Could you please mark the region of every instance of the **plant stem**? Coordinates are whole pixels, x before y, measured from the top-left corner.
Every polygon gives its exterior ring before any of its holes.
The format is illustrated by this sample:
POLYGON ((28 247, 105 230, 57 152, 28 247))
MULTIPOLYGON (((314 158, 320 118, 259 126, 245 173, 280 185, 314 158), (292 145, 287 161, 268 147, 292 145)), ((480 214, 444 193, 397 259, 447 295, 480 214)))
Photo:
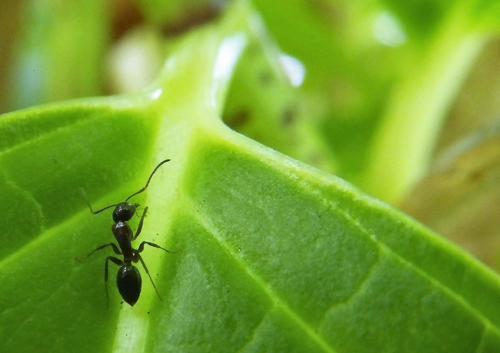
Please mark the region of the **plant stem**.
POLYGON ((464 8, 460 8, 445 22, 427 48, 421 60, 396 87, 390 100, 386 111, 373 142, 372 153, 363 188, 376 197, 391 203, 397 203, 426 171, 429 165, 433 149, 448 109, 467 75, 477 56, 487 41, 488 35, 468 32, 464 8))

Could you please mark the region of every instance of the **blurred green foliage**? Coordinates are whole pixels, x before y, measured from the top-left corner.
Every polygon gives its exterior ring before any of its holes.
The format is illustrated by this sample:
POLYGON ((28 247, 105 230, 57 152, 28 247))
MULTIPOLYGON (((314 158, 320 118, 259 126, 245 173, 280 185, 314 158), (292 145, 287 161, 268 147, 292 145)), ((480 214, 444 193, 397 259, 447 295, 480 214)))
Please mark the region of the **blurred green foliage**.
MULTIPOLYGON (((443 131, 446 121, 455 106, 464 107, 465 96, 458 94, 468 87, 467 74, 478 64, 481 53, 496 52, 495 39, 500 27, 500 1, 463 0, 447 1, 413 1, 373 0, 362 2, 339 0, 252 0, 253 5, 263 20, 264 42, 247 50, 239 64, 222 115, 226 124, 245 135, 292 157, 344 178, 373 195, 397 205, 429 171, 435 151, 461 139, 467 132, 492 120, 500 111, 491 108, 495 94, 476 95, 476 101, 466 103, 466 109, 482 117, 465 132, 457 119, 443 131), (306 73, 299 84, 292 85, 286 71, 298 67, 282 67, 284 55, 296 58, 306 73)), ((155 78, 163 61, 179 37, 197 27, 216 22, 230 2, 222 0, 166 1, 117 0, 113 1, 21 1, 5 0, 0 5, 0 75, 4 78, 0 93, 0 113, 40 104, 74 98, 138 91, 155 78)), ((499 75, 489 59, 490 79, 499 75)), ((494 91, 499 85, 488 87, 494 91)))

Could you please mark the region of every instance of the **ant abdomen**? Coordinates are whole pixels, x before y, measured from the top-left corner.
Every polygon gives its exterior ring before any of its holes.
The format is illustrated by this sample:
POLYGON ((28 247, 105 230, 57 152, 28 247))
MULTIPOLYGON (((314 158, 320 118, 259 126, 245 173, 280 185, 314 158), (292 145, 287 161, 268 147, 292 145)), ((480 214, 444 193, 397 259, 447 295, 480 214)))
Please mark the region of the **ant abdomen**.
POLYGON ((117 275, 117 286, 120 293, 125 302, 132 306, 136 303, 139 298, 141 291, 142 280, 139 272, 137 268, 132 265, 124 266, 119 269, 117 275))

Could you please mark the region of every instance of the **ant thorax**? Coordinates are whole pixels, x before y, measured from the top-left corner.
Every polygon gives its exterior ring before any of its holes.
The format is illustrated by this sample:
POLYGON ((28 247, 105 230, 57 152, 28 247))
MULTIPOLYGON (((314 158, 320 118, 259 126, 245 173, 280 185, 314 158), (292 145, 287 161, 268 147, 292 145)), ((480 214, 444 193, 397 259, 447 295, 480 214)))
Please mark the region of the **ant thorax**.
POLYGON ((124 257, 124 261, 128 263, 131 261, 134 253, 131 243, 134 236, 133 232, 129 225, 123 221, 120 221, 112 225, 112 231, 114 235, 116 240, 118 243, 124 257))

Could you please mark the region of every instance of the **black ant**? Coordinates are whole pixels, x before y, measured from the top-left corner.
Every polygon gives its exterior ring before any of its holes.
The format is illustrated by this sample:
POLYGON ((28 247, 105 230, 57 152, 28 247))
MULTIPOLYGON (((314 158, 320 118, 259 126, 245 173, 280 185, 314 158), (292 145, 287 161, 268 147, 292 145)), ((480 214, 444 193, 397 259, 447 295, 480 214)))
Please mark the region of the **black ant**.
MULTIPOLYGON (((120 266, 117 275, 117 286, 120 293, 125 302, 132 306, 136 303, 140 296, 142 280, 139 271, 133 264, 140 261, 151 281, 158 297, 162 300, 151 277, 147 267, 140 254, 144 249, 145 244, 165 251, 169 253, 174 253, 152 242, 144 241, 139 245, 138 249, 133 248, 131 242, 136 239, 140 234, 142 229, 143 223, 148 207, 144 209, 135 235, 127 223, 134 215, 137 209, 140 205, 136 203, 132 204, 128 202, 129 199, 145 191, 158 168, 171 159, 166 159, 158 164, 152 172, 145 186, 137 192, 131 195, 123 202, 105 207, 97 211, 93 211, 91 205, 85 197, 87 203, 90 210, 93 214, 97 214, 111 207, 115 207, 112 215, 114 223, 112 226, 112 231, 118 244, 120 249, 113 243, 107 243, 98 247, 90 253, 87 257, 91 255, 96 251, 111 246, 114 252, 119 255, 123 255, 123 261, 113 256, 107 256, 105 263, 105 287, 108 306, 109 306, 109 296, 107 287, 108 275, 108 263, 110 261, 120 266)), ((85 194, 82 188, 82 193, 85 194)))

